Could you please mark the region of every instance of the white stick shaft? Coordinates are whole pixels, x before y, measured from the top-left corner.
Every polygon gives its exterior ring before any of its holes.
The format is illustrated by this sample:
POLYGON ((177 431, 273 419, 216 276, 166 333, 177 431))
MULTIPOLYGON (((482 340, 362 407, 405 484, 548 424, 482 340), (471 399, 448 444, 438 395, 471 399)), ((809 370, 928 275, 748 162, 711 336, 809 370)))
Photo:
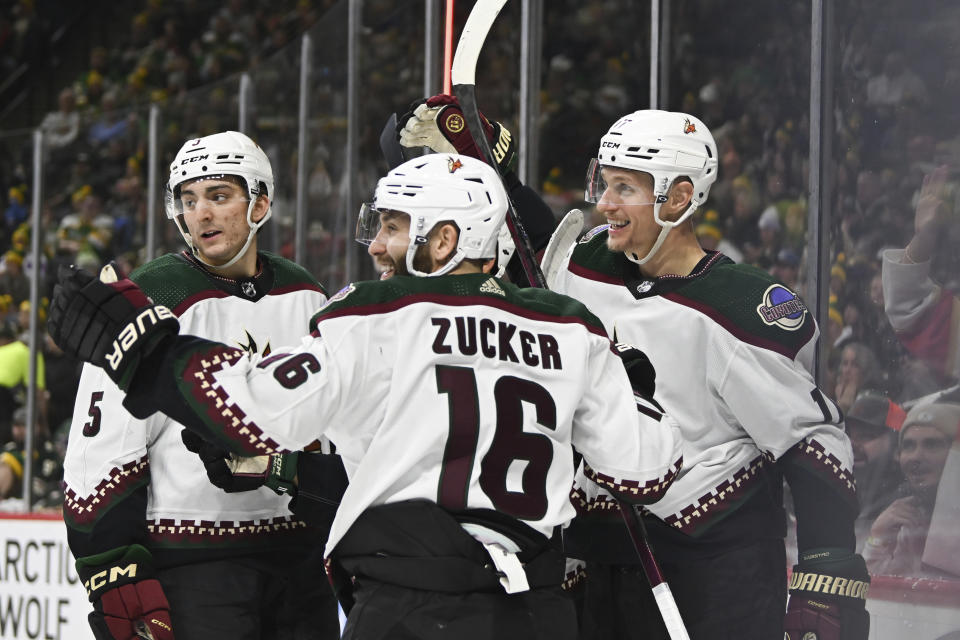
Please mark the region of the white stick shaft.
POLYGON ((652 589, 657 604, 671 640, 690 640, 689 636, 675 602, 668 584, 663 582, 652 589))
POLYGON ((462 84, 475 85, 476 66, 480 51, 492 25, 507 0, 477 0, 469 16, 461 34, 453 60, 451 74, 453 85, 462 84))

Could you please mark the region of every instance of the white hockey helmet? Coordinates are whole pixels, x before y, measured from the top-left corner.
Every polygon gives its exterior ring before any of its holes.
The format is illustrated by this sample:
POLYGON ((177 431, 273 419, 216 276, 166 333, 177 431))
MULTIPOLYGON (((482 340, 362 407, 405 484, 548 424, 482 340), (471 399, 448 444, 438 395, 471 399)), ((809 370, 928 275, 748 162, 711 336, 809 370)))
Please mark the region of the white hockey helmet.
POLYGON ((406 267, 411 274, 422 277, 443 275, 454 269, 465 259, 490 259, 496 257, 498 236, 504 223, 508 204, 506 192, 496 170, 479 160, 466 156, 446 154, 428 154, 408 161, 396 167, 378 181, 373 202, 362 205, 357 227, 357 241, 366 244, 373 241, 379 228, 379 212, 388 210, 402 212, 410 215, 409 244, 406 256, 406 267), (421 272, 412 265, 417 248, 427 242, 427 236, 437 223, 451 221, 457 225, 459 233, 456 253, 443 267, 432 273, 421 272))
POLYGON ((247 222, 250 229, 246 242, 233 258, 225 264, 214 266, 219 269, 229 267, 242 257, 259 229, 271 217, 274 182, 271 163, 262 149, 245 134, 234 131, 226 131, 195 139, 188 140, 180 149, 170 167, 170 175, 165 191, 165 208, 167 217, 173 220, 191 251, 199 258, 190 234, 184 222, 182 204, 180 198, 180 187, 186 182, 206 177, 234 176, 242 179, 248 195, 247 222), (261 194, 271 200, 264 216, 256 223, 251 218, 254 204, 261 194))
POLYGON ((611 126, 601 140, 597 157, 591 160, 587 171, 585 197, 588 202, 599 202, 606 188, 601 172, 602 167, 616 167, 643 172, 652 175, 655 201, 653 205, 654 219, 662 229, 652 249, 642 257, 627 251, 627 257, 639 264, 645 263, 658 251, 670 230, 687 220, 707 199, 710 188, 717 178, 717 146, 710 131, 697 117, 683 113, 658 110, 640 110, 624 116, 611 126), (676 221, 665 221, 660 218, 660 208, 667 199, 667 194, 676 179, 681 177, 689 179, 693 186, 693 194, 689 207, 676 221))

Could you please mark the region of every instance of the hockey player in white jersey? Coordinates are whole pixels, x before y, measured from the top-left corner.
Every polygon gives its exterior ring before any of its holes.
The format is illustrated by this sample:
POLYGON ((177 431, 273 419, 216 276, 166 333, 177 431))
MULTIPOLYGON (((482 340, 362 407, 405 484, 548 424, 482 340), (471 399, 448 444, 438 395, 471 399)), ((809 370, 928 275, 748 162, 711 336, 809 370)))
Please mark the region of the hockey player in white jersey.
MULTIPOLYGON (((853 484, 851 445, 843 431, 841 411, 818 390, 809 372, 817 335, 816 324, 797 294, 761 271, 699 247, 690 217, 706 199, 717 172, 717 148, 707 127, 693 115, 660 111, 640 111, 618 119, 601 141, 598 157, 589 164, 586 195, 609 222, 589 232, 555 264, 543 265, 550 286, 585 303, 615 339, 639 346, 657 369, 656 398, 680 422, 684 445, 684 468, 664 499, 648 508, 645 518, 655 552, 693 639, 754 638, 801 640, 810 631, 821 639, 865 640, 870 622, 864 606, 869 579, 862 558, 854 553, 853 523, 857 508, 853 484), (794 570, 787 617, 782 476, 789 482, 797 512, 800 561, 794 570)), ((667 638, 614 501, 594 483, 579 482, 575 497, 579 515, 564 534, 565 551, 589 561, 582 632, 585 638, 667 638)), ((451 96, 434 96, 426 105, 453 105, 415 111, 399 133, 401 144, 449 145, 468 153, 473 142, 451 130, 448 122, 456 102, 451 96)), ((540 210, 518 202, 518 213, 536 224, 540 210)))
MULTIPOLYGON (((296 455, 264 460, 255 476, 234 477, 222 451, 185 431, 179 423, 159 413, 143 420, 136 419, 122 406, 123 392, 101 369, 87 364, 82 374, 64 466, 65 517, 70 545, 94 609, 89 620, 97 638, 125 640, 150 632, 157 640, 224 637, 256 639, 338 637, 335 600, 324 585, 297 579, 309 574, 308 552, 322 547, 322 535, 290 514, 288 497, 261 485, 288 488, 297 467, 296 455), (209 482, 208 473, 232 493, 227 493, 209 482), (184 444, 202 454, 203 461, 184 444)), ((187 141, 171 164, 166 209, 191 250, 163 256, 137 269, 130 277, 153 301, 170 309, 185 332, 227 343, 249 354, 269 355, 272 348, 299 338, 306 326, 303 320, 326 302, 324 290, 309 273, 287 260, 258 250, 256 233, 270 217, 274 185, 272 168, 265 152, 244 134, 229 131, 187 141)), ((314 553, 313 571, 322 571, 322 554, 314 553)))
MULTIPOLYGON (((693 639, 740 638, 804 638, 865 640, 870 621, 864 607, 869 579, 861 556, 856 555, 853 524, 857 511, 852 469, 852 452, 840 410, 819 391, 810 373, 818 333, 815 321, 798 295, 765 272, 700 247, 690 217, 706 199, 717 172, 717 148, 707 127, 693 115, 650 110, 628 114, 611 126, 588 170, 586 196, 608 220, 573 245, 552 286, 585 303, 601 320, 609 333, 644 350, 657 370, 657 399, 679 422, 683 436, 684 469, 663 500, 648 507, 646 521, 652 543, 693 639), (790 484, 798 521, 799 562, 794 568, 787 615, 782 478, 790 484)), ((584 631, 587 638, 654 638, 667 636, 650 625, 657 617, 634 563, 608 497, 585 484, 579 497, 581 513, 565 535, 565 549, 588 560, 584 631)))
POLYGON ((348 285, 311 320, 313 331, 296 346, 277 348, 267 357, 224 344, 177 333, 163 307, 151 304, 130 282, 107 285, 82 272, 65 273, 51 308, 52 334, 65 350, 96 363, 127 388, 127 405, 140 416, 160 410, 176 416, 198 432, 246 455, 299 450, 325 434, 336 444, 351 478, 327 542, 327 556, 354 584, 356 601, 345 628, 346 638, 576 638, 573 604, 559 591, 565 563, 549 537, 575 514, 569 496, 574 470, 573 446, 583 455, 586 473, 621 499, 636 503, 654 502, 666 490, 682 462, 673 419, 638 412, 628 376, 598 320, 576 301, 549 291, 519 288, 490 275, 507 196, 494 169, 469 157, 438 153, 407 161, 379 181, 373 203, 364 208, 359 227, 372 242, 370 251, 393 278, 348 285))

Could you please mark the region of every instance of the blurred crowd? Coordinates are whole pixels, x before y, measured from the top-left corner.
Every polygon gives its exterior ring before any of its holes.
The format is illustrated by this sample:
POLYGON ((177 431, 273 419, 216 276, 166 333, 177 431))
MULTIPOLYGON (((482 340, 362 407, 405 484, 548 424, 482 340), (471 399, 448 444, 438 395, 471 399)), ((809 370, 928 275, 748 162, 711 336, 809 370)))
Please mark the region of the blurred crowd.
MULTIPOLYGON (((1 164, 5 200, 0 230, 0 500, 22 493, 24 431, 29 355, 26 345, 30 328, 30 280, 39 273, 37 320, 40 353, 37 365, 37 449, 43 453, 35 471, 34 496, 39 506, 55 508, 61 503, 59 462, 63 454, 79 376, 79 363, 64 356, 43 330, 47 306, 59 264, 74 264, 95 271, 112 259, 127 274, 143 261, 146 191, 147 103, 158 103, 181 116, 166 123, 162 135, 174 149, 190 136, 236 126, 236 116, 207 101, 201 110, 191 103, 196 91, 247 70, 254 74, 263 59, 270 58, 311 27, 331 1, 283 0, 269 6, 250 0, 165 2, 152 0, 125 25, 117 42, 76 53, 89 62, 75 80, 60 89, 55 106, 37 123, 44 134, 44 178, 39 266, 32 264, 30 206, 30 146, 23 145, 1 164)), ((31 0, 16 0, 0 18, 0 63, 5 71, 33 58, 47 32, 31 0)), ((161 242, 178 249, 174 230, 161 225, 161 242)))
MULTIPOLYGON (((960 557, 956 541, 936 531, 957 509, 958 478, 960 399, 954 391, 960 372, 960 200, 960 123, 952 105, 960 94, 960 66, 949 64, 960 9, 939 2, 935 19, 901 2, 850 0, 836 5, 837 44, 831 145, 829 323, 820 330, 828 348, 828 379, 821 385, 848 417, 862 507, 857 540, 875 573, 960 577, 960 568, 938 557, 960 557)), ((250 0, 220 2, 151 0, 135 15, 119 43, 82 52, 88 67, 62 91, 41 124, 47 145, 40 265, 30 264, 28 152, 24 150, 2 185, 7 199, 0 230, 0 355, 25 363, 24 336, 29 327, 29 277, 40 273, 40 323, 58 264, 72 262, 92 270, 112 259, 127 273, 141 262, 146 204, 146 103, 160 103, 178 116, 163 123, 164 148, 173 149, 190 136, 236 126, 231 91, 222 85, 240 71, 250 71, 262 99, 291 103, 298 38, 342 3, 317 0, 284 0, 270 6, 250 0)), ((768 271, 806 294, 809 161, 810 3, 792 0, 773 12, 763 0, 737 2, 738 21, 726 4, 674 0, 671 4, 669 107, 696 114, 710 127, 718 144, 719 178, 694 222, 703 245, 768 271)), ((582 203, 584 169, 602 133, 617 116, 648 104, 649 43, 637 30, 649 17, 627 0, 584 3, 561 0, 544 4, 542 87, 539 109, 540 173, 532 182, 559 214, 582 203)), ((423 30, 421 12, 373 0, 365 8, 361 139, 360 198, 365 197, 382 167, 375 144, 383 121, 392 110, 402 112, 422 88, 422 67, 416 53, 423 30)), ((310 206, 352 207, 337 200, 344 179, 331 137, 342 134, 344 69, 332 64, 315 69, 316 126, 308 170, 310 206)), ((516 131, 520 20, 506 21, 495 29, 481 64, 483 110, 516 131)), ((49 340, 42 340, 40 440, 58 450, 72 408, 78 363, 66 361, 49 340)), ((339 266, 350 231, 313 219, 308 226, 307 265, 329 288, 341 286, 339 266)), ((261 140, 284 184, 293 184, 297 161, 280 118, 261 140)), ((23 379, 0 379, 0 444, 16 441, 15 413, 23 403, 23 379)), ((0 20, 0 49, 4 69, 25 45, 22 21, 0 20)), ((290 258, 291 192, 279 187, 276 246, 290 258)), ((160 224, 162 247, 179 248, 173 226, 160 224)), ((316 47, 342 47, 334 36, 319 40, 316 47)), ((470 3, 458 3, 460 25, 470 3)), ((48 502, 58 502, 53 481, 48 502)))

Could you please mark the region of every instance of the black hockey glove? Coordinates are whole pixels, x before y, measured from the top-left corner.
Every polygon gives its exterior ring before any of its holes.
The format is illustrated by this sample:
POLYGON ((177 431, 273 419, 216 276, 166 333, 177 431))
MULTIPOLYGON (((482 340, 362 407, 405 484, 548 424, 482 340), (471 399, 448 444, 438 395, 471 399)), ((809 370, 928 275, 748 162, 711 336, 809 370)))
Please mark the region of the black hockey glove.
POLYGON ((252 491, 264 485, 279 495, 295 493, 294 479, 297 472, 298 452, 247 457, 242 457, 225 450, 205 440, 191 431, 184 429, 181 433, 181 437, 187 449, 199 456, 203 463, 209 480, 214 485, 228 493, 252 491))
POLYGON ((654 397, 656 373, 654 368, 645 353, 631 344, 617 342, 614 346, 621 359, 635 394, 652 401, 654 397))
POLYGON ((100 554, 77 559, 77 570, 94 608, 88 619, 95 638, 99 640, 137 640, 143 638, 152 638, 156 640, 174 640, 169 605, 159 581, 155 578, 151 553, 141 545, 132 545, 117 548, 100 554))
POLYGON ((870 620, 865 607, 870 581, 864 561, 861 556, 842 549, 821 548, 800 553, 799 563, 794 566, 789 587, 790 598, 784 624, 785 640, 867 640, 870 620))
MULTIPOLYGON (((397 131, 400 144, 406 147, 428 147, 439 153, 457 153, 486 161, 481 151, 476 145, 470 133, 457 98, 451 95, 439 94, 427 99, 414 102, 398 122, 397 131)), ((517 157, 516 145, 508 129, 498 122, 489 120, 480 113, 482 122, 499 170, 502 176, 512 170, 517 157)))
POLYGON ((154 304, 135 283, 127 279, 111 283, 104 283, 88 272, 72 267, 60 266, 59 283, 55 288, 48 323, 48 330, 54 341, 65 353, 103 368, 109 377, 124 391, 128 388, 140 363, 166 338, 179 333, 179 322, 167 307, 154 304))

